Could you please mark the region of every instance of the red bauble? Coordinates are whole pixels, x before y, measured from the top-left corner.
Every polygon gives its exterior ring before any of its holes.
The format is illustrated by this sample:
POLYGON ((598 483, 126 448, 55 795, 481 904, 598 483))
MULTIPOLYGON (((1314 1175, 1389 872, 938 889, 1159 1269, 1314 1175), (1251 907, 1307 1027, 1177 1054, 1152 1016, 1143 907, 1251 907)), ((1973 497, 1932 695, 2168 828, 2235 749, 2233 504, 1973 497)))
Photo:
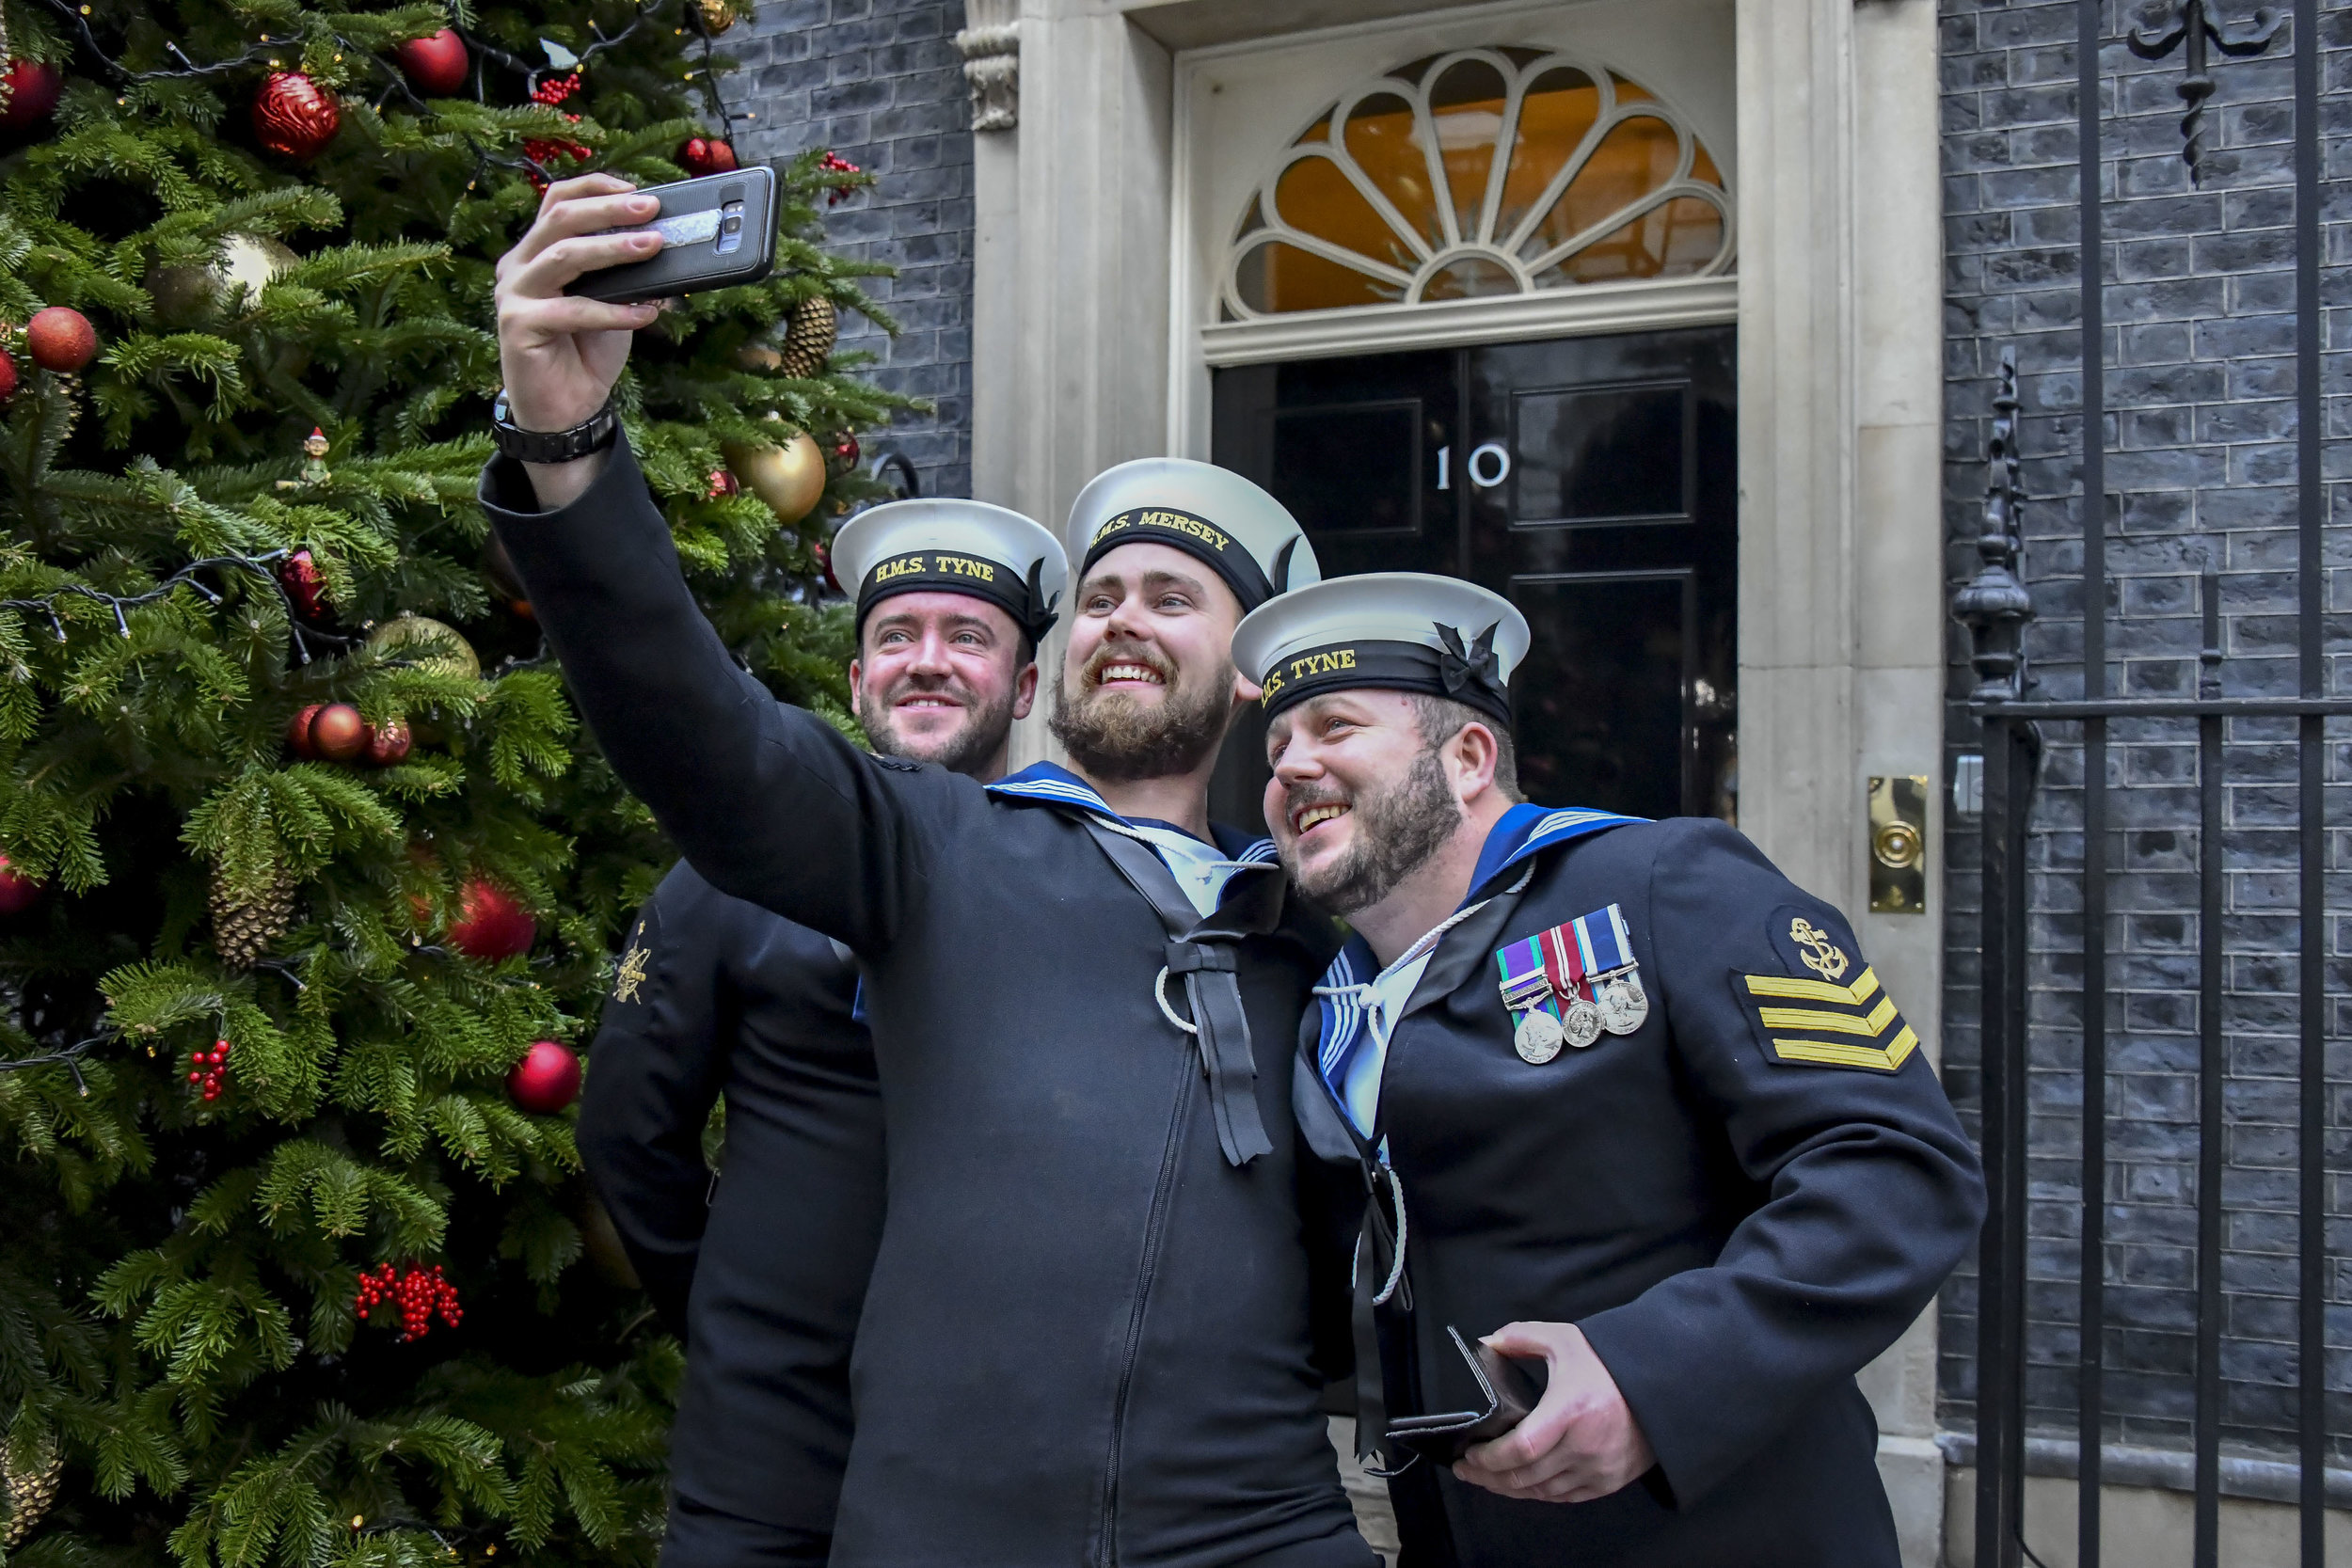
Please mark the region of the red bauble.
POLYGON ((348 704, 335 703, 322 706, 313 717, 310 729, 310 742, 318 755, 329 761, 347 762, 357 757, 367 748, 368 726, 356 707, 348 704))
POLYGON ((528 952, 535 940, 535 921, 512 894, 476 878, 469 881, 461 892, 461 919, 451 926, 447 933, 450 945, 469 957, 484 961, 496 961, 528 952))
POLYGON ((0 349, 0 400, 12 396, 18 386, 18 373, 13 356, 0 349))
POLYGON ((6 70, 7 101, 5 108, 0 108, 0 129, 20 132, 46 119, 54 110, 61 92, 62 76, 55 66, 20 58, 9 58, 6 70))
POLYGON ((40 368, 62 374, 79 372, 96 355, 97 340, 92 324, 77 310, 62 306, 50 306, 35 313, 24 331, 30 356, 40 368))
POLYGON ((834 448, 834 454, 842 464, 845 469, 855 467, 861 458, 861 447, 853 434, 844 432, 834 448))
POLYGON ((368 759, 376 766, 385 767, 394 766, 405 760, 411 749, 412 738, 409 727, 400 721, 391 721, 382 726, 372 728, 368 736, 365 749, 368 759))
POLYGON ((554 1115, 570 1105, 577 1097, 582 1078, 579 1055, 559 1042, 543 1039, 533 1042, 521 1061, 511 1070, 506 1083, 511 1096, 518 1107, 531 1114, 554 1115))
POLYGON ((340 109, 333 96, 301 72, 277 71, 270 73, 256 95, 251 118, 257 138, 267 150, 304 162, 318 155, 332 141, 340 126, 340 109))
POLYGON ((464 41, 453 29, 445 27, 431 36, 404 41, 396 51, 398 61, 410 85, 422 95, 446 97, 457 91, 463 84, 469 63, 464 41))
POLYGON ((835 576, 832 563, 829 546, 823 542, 814 542, 810 547, 819 569, 823 584, 828 591, 837 594, 844 593, 835 576))
POLYGON ((734 171, 739 166, 731 143, 717 137, 693 136, 687 139, 679 148, 676 161, 692 175, 699 177, 734 171))
POLYGON ((27 911, 39 898, 43 886, 38 879, 17 875, 8 857, 0 854, 0 916, 13 915, 27 911))
POLYGON ((324 579, 309 549, 301 549, 283 559, 278 567, 278 576, 297 613, 305 620, 316 620, 320 613, 324 579))
POLYGON ((311 724, 325 705, 311 704, 299 710, 289 721, 285 737, 289 748, 300 760, 317 760, 318 755, 311 738, 311 724))
POLYGON ((723 467, 712 469, 707 480, 707 495, 710 499, 739 496, 741 492, 740 483, 731 471, 723 467))

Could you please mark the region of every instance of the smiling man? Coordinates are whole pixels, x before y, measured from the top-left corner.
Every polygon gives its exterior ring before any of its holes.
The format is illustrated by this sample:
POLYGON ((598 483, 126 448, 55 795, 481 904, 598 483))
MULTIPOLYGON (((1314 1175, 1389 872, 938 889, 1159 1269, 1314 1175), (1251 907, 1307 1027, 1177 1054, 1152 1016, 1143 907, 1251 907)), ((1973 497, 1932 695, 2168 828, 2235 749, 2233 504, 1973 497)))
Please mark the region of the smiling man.
POLYGON ((835 1568, 945 1563, 988 1568, 1090 1563, 1177 1568, 1369 1568, 1325 1433, 1286 1057, 1296 1020, 1337 942, 1327 923, 1290 901, 1270 844, 1209 827, 1205 791, 1224 726, 1255 691, 1233 673, 1230 639, 1243 613, 1318 574, 1294 518, 1256 485, 1210 466, 1157 458, 1111 469, 1080 496, 1067 533, 1083 563, 1058 681, 1076 742, 1072 770, 1041 765, 985 787, 945 768, 860 752, 818 716, 780 704, 735 666, 683 584, 668 528, 617 428, 612 391, 650 308, 603 305, 564 292, 582 272, 647 253, 651 199, 597 174, 553 184, 531 230, 498 265, 499 338, 505 378, 481 496, 607 756, 711 884, 843 942, 860 960, 890 1152, 884 1221, 850 1370, 857 1420, 831 1546, 835 1568))
POLYGON ((1875 1465, 1875 1427, 1853 1374, 1912 1323, 1972 1240, 1983 1210, 1980 1170, 1930 1065, 1836 909, 1792 885, 1733 829, 1707 818, 1659 822, 1522 803, 1516 785, 1507 678, 1530 645, 1526 621, 1502 597, 1457 579, 1386 573, 1306 587, 1252 613, 1234 639, 1239 668, 1263 687, 1271 768, 1265 813, 1296 883, 1356 927, 1303 1027, 1294 1100, 1319 1153, 1358 1167, 1372 1196, 1355 1276, 1360 1450, 1391 1468, 1408 1568, 1608 1564, 1614 1568, 1896 1568, 1898 1542, 1875 1465), (1473 1345, 1546 1370, 1541 1396, 1516 1424, 1473 1345))
MULTIPOLYGON (((640 911, 596 1041, 577 1133, 584 1163, 657 1308, 689 1348, 671 1450, 673 1495, 662 1568, 747 1568, 825 1562, 852 1431, 849 1359, 882 1223, 885 1184, 882 1106, 852 956, 828 937, 721 893, 681 861, 640 911), (728 1107, 720 1176, 707 1168, 701 1140, 713 1105, 723 1095, 728 1107)), ((1068 575, 1065 552, 1051 532, 1013 512, 966 500, 923 499, 877 506, 850 520, 834 540, 833 558, 856 586, 858 657, 849 668, 859 718, 877 752, 933 764, 985 783, 1004 772, 1010 724, 1029 711, 1039 679, 1033 651, 1053 625, 1068 575)))

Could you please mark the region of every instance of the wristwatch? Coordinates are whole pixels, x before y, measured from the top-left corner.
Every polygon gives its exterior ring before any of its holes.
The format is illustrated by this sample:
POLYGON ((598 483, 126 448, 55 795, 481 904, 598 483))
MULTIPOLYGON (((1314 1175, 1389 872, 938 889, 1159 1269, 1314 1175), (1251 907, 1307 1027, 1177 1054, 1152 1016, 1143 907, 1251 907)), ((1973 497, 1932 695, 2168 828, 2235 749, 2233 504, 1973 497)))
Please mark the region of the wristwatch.
POLYGON ((610 448, 616 439, 619 428, 618 415, 611 400, 590 419, 568 429, 555 432, 540 432, 522 429, 513 421, 505 389, 499 391, 491 412, 494 442, 501 453, 529 464, 561 464, 610 448))

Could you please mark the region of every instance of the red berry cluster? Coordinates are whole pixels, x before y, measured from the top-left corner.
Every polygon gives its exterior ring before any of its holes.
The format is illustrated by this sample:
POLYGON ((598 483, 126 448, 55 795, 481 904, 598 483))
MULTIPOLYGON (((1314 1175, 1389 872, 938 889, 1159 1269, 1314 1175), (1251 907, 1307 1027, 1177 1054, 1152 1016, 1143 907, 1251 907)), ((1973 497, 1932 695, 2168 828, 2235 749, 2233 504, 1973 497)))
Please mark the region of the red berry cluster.
POLYGON ((429 1332, 430 1321, 437 1311, 444 1323, 453 1328, 462 1323, 463 1312, 456 1289, 445 1279, 443 1268, 437 1265, 428 1270, 413 1265, 403 1275, 388 1262, 373 1270, 360 1273, 355 1305, 357 1316, 363 1321, 369 1319, 372 1308, 389 1300, 396 1305, 403 1319, 403 1342, 420 1339, 429 1332))
MULTIPOLYGON (((592 156, 592 150, 582 144, 564 138, 548 139, 532 138, 524 142, 525 155, 534 162, 544 166, 559 158, 585 161, 592 156)), ((543 81, 531 94, 532 102, 549 107, 559 106, 580 89, 580 73, 575 72, 543 81)), ((530 180, 535 188, 544 190, 548 182, 534 174, 530 180)), ((564 118, 575 122, 581 117, 568 113, 564 118)))
POLYGON ((209 1101, 218 1099, 224 1085, 226 1067, 231 1051, 231 1044, 227 1038, 218 1038, 210 1050, 200 1049, 190 1052, 190 1069, 187 1074, 188 1084, 199 1086, 202 1101, 209 1101))
MULTIPOLYGON (((826 172, 853 175, 861 173, 861 167, 828 150, 822 157, 819 167, 826 172)), ((834 205, 854 193, 858 186, 853 182, 845 182, 834 186, 828 197, 828 206, 834 205)))

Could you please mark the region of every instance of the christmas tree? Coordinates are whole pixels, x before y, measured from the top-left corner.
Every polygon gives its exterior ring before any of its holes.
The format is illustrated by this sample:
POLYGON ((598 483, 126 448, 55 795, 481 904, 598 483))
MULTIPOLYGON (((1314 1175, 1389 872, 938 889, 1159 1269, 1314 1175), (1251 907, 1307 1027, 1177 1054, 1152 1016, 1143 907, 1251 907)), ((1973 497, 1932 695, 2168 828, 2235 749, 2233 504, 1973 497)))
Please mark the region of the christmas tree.
MULTIPOLYGON (((680 1352, 656 1330, 581 1183, 567 1112, 623 926, 668 861, 657 829, 595 754, 472 500, 496 378, 492 269, 554 178, 602 167, 648 184, 734 166, 723 90, 727 0, 309 5, 308 0, 6 0, 0 111, 0 1555, 16 1565, 651 1561, 659 1528, 665 1414, 680 1352)), ((827 528, 863 492, 853 436, 892 406, 829 353, 835 309, 867 309, 855 271, 820 251, 822 207, 860 177, 816 155, 780 170, 786 231, 771 280, 686 299, 641 337, 620 395, 631 439, 720 631, 783 696, 845 717, 843 617, 817 602, 827 528)))

